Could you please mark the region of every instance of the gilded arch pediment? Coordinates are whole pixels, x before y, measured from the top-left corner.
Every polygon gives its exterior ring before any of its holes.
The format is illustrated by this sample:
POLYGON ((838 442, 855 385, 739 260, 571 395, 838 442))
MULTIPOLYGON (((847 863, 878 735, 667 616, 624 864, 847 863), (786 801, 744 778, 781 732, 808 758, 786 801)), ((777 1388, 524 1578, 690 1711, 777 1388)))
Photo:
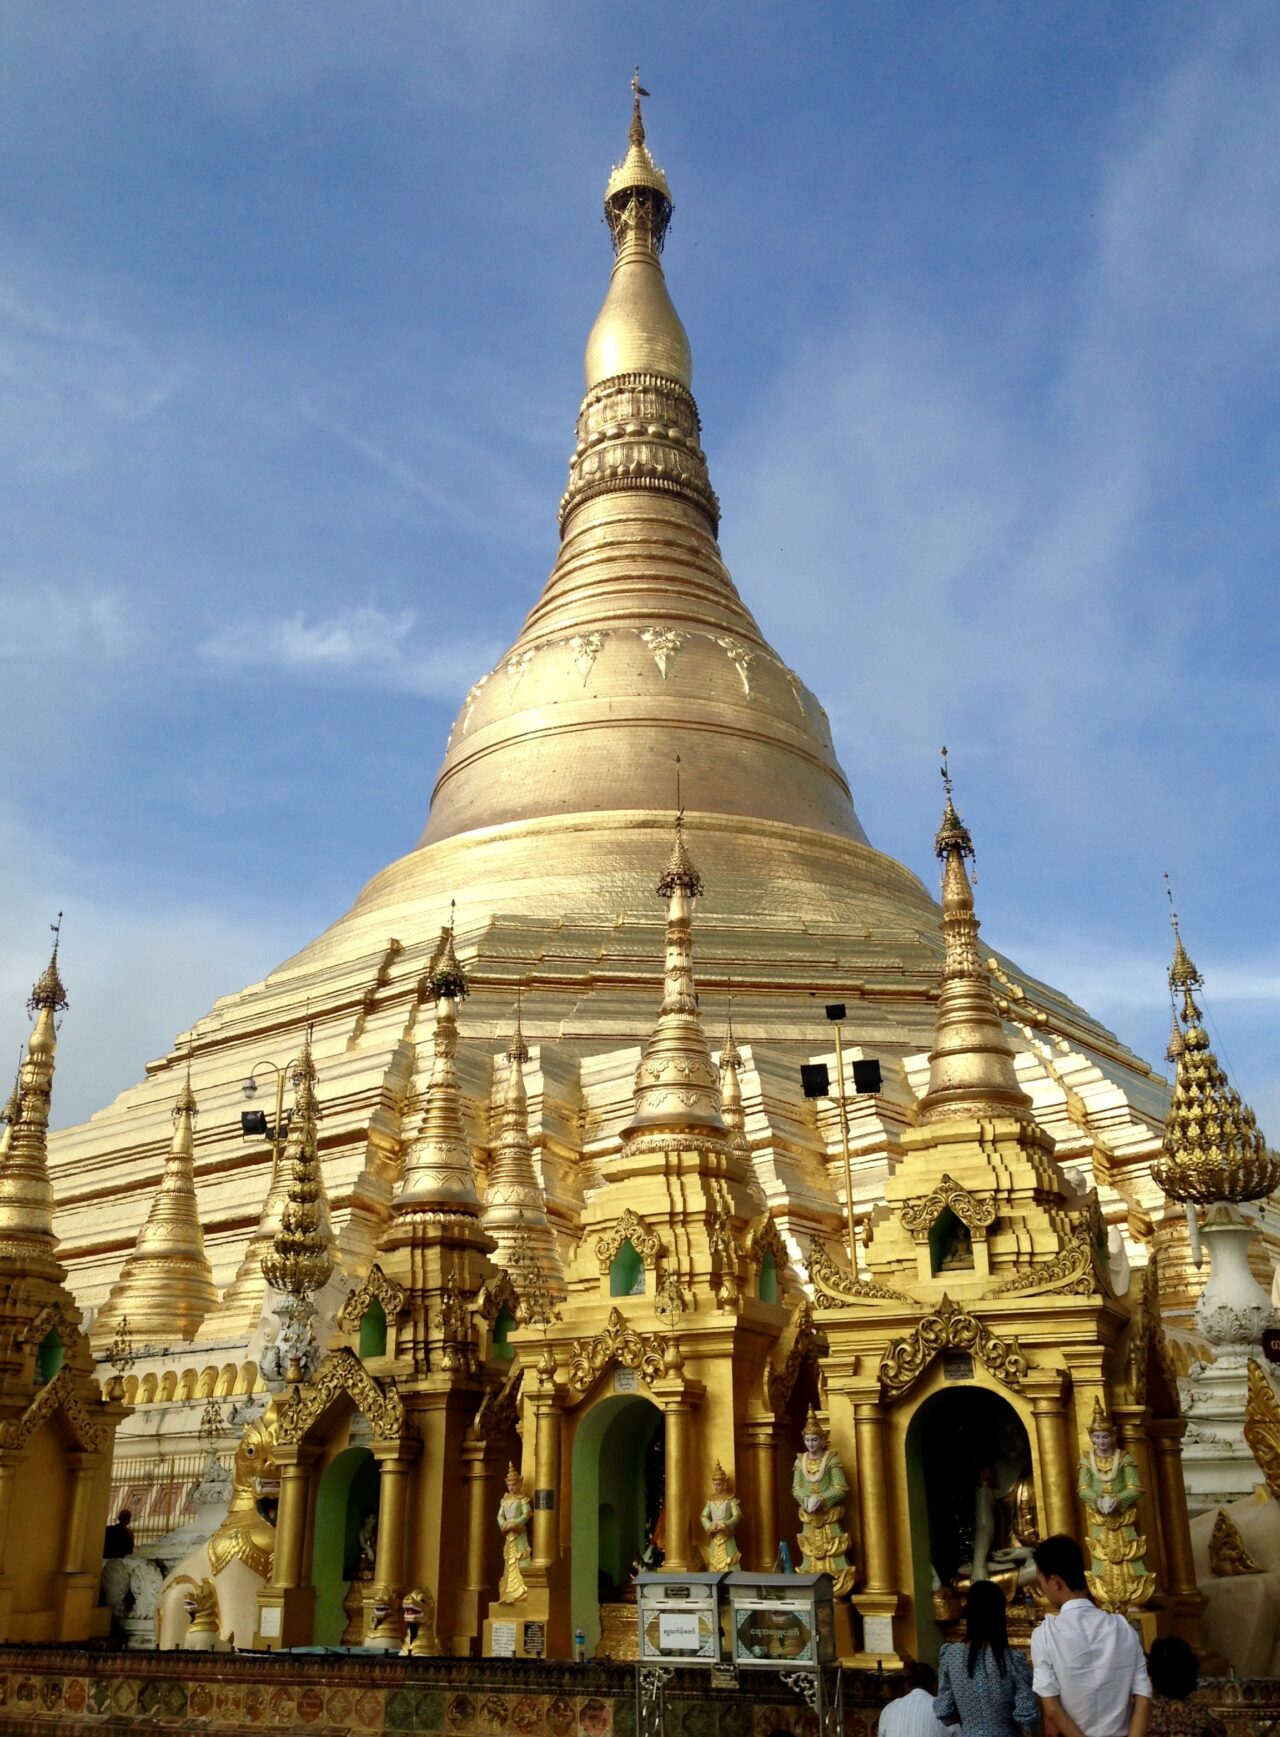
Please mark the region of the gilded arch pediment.
POLYGON ((106 1444, 108 1434, 104 1425, 92 1419, 83 1399, 78 1378, 66 1365, 43 1387, 23 1414, 0 1424, 0 1448, 23 1449, 36 1432, 58 1411, 62 1412, 79 1446, 88 1451, 100 1451, 106 1444))
POLYGON ((356 1332, 371 1303, 376 1299, 382 1308, 388 1323, 394 1323, 403 1312, 406 1294, 403 1287, 385 1275, 379 1265, 375 1263, 361 1285, 351 1292, 338 1313, 337 1324, 345 1332, 356 1332))
POLYGON ((655 1267, 664 1248, 659 1237, 632 1209, 626 1208, 608 1232, 597 1240, 595 1250, 601 1273, 606 1273, 625 1242, 630 1241, 646 1267, 655 1267))
POLYGON ((925 1241, 938 1218, 947 1208, 969 1229, 975 1240, 985 1240, 987 1230, 995 1221, 996 1211, 994 1197, 987 1195, 976 1195, 945 1172, 935 1189, 928 1195, 905 1204, 900 1211, 900 1222, 916 1242, 925 1241))
POLYGON ((1014 1338, 1003 1341, 975 1316, 944 1295, 937 1310, 920 1321, 911 1335, 891 1341, 880 1361, 879 1376, 886 1398, 899 1398, 912 1387, 935 1357, 947 1350, 965 1351, 977 1357, 992 1375, 1006 1386, 1019 1391, 1030 1366, 1014 1338))
POLYGON ((916 1304, 916 1300, 905 1293, 873 1282, 856 1279, 847 1268, 840 1266, 816 1237, 810 1237, 806 1266, 814 1291, 814 1300, 819 1308, 843 1309, 870 1302, 916 1304))
POLYGON ((585 1394, 613 1362, 636 1371, 650 1385, 664 1376, 667 1341, 662 1335, 642 1333, 628 1324, 616 1305, 611 1311, 604 1330, 593 1339, 573 1341, 567 1383, 576 1393, 585 1394))
POLYGON ((403 1401, 393 1380, 380 1382, 370 1375, 359 1358, 348 1347, 341 1347, 327 1355, 306 1387, 298 1389, 280 1408, 276 1439, 282 1445, 299 1444, 339 1396, 345 1396, 368 1421, 377 1437, 391 1440, 405 1433, 406 1421, 403 1401))

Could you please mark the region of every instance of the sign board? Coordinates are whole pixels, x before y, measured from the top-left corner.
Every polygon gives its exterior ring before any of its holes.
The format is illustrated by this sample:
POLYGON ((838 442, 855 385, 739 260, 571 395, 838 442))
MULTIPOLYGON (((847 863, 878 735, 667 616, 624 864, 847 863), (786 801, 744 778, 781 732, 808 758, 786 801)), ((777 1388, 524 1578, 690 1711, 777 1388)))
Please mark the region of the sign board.
POLYGON ((545 1623, 541 1621, 526 1621, 524 1625, 523 1646, 525 1657, 541 1659, 545 1654, 545 1623))
POLYGON ((731 1610, 730 1624, 733 1662, 740 1668, 817 1668, 835 1661, 834 1613, 831 1578, 827 1575, 735 1574, 726 1578, 731 1610))
POLYGON ((491 1642, 490 1657, 514 1657, 516 1652, 517 1624, 513 1621, 494 1621, 491 1626, 491 1642))
POLYGON ((942 1360, 944 1379, 948 1381, 970 1381, 974 1379, 975 1369, 972 1355, 965 1351, 948 1351, 943 1353, 942 1360))
POLYGON ((624 1368, 618 1368, 614 1370, 613 1383, 613 1393, 618 1394, 629 1394, 638 1393, 640 1384, 638 1372, 634 1369, 624 1368))
POLYGON ((281 1633, 281 1625, 282 1611, 280 1606, 265 1606, 260 1608, 259 1619, 259 1633, 265 1638, 278 1638, 281 1633))
POLYGON ((862 1619, 863 1651, 868 1654, 883 1656, 893 1655, 895 1651, 893 1633, 893 1622, 891 1617, 880 1615, 864 1615, 862 1619))
POLYGON ((534 1510, 546 1511, 555 1509, 555 1489, 535 1489, 533 1504, 534 1510))
POLYGON ((669 1663, 714 1666, 721 1662, 720 1574, 693 1573, 688 1575, 649 1573, 636 1576, 641 1664, 669 1663))

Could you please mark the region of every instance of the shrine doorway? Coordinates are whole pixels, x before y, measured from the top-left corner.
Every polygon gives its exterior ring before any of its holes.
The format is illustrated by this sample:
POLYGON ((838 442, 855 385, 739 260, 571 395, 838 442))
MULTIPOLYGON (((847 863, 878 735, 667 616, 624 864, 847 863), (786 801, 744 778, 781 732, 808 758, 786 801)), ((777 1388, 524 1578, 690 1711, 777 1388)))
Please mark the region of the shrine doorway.
POLYGON ((349 1620, 343 1601, 361 1566, 361 1533, 369 1516, 378 1514, 379 1474, 373 1454, 367 1448, 353 1447, 338 1453, 323 1472, 316 1499, 311 1579, 316 1590, 313 1643, 319 1646, 339 1646, 349 1620))
POLYGON ((636 1564, 646 1552, 659 1547, 664 1494, 664 1434, 662 1412, 652 1401, 636 1393, 603 1398, 586 1414, 576 1430, 572 1455, 572 1626, 585 1632, 588 1658, 594 1653, 601 1630, 600 1606, 626 1602, 636 1564))
POLYGON ((966 1384, 945 1389, 924 1399, 909 1423, 905 1442, 917 1656, 935 1662, 941 1643, 962 1609, 976 1542, 987 1555, 986 1577, 1000 1580, 1012 1605, 1021 1595, 1016 1584, 1022 1564, 1009 1558, 1029 1536, 1035 1541, 1032 1447, 1026 1429, 1013 1406, 995 1392, 966 1384))

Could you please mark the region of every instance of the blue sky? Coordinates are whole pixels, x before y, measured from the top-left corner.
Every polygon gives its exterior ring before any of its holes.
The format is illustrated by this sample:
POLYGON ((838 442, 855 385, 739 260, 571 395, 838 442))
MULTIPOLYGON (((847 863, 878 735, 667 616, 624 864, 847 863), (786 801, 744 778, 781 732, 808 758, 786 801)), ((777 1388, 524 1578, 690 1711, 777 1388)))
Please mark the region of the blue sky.
POLYGON ((1280 1141, 1275 547, 1280 511, 1277 339, 1280 334, 1280 21, 1271 5, 719 4, 397 4, 384 0, 145 5, 10 0, 0 13, 0 1037, 15 1053, 52 913, 65 906, 66 1016, 54 1120, 76 1120, 126 1084, 218 995, 259 977, 343 910, 366 878, 417 838, 455 703, 512 637, 552 562, 586 334, 608 280, 601 185, 625 142, 631 64, 643 65, 651 144, 676 194, 667 276, 688 331, 729 565, 770 639, 824 700, 871 840, 929 877, 943 739, 979 849, 979 904, 989 939, 1074 994, 1154 1060, 1166 1041, 1167 867, 1233 1077, 1280 1141))

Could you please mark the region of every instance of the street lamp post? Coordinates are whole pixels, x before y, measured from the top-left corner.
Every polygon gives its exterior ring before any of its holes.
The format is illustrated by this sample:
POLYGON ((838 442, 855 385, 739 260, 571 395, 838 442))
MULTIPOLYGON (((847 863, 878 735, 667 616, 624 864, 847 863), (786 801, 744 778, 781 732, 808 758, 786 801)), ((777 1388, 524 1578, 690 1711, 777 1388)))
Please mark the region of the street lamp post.
MULTIPOLYGON (((858 1270, 855 1223, 852 1195, 852 1179, 848 1111, 844 1087, 844 1069, 841 1025, 846 1015, 846 1004, 826 1004, 826 1018, 834 1025, 837 1069, 836 1090, 832 1093, 829 1070, 825 1064, 803 1064, 800 1069, 804 1095, 809 1098, 834 1097, 838 1109, 846 1198, 847 1239, 851 1273, 856 1277, 858 1270)), ((855 1092, 879 1092, 882 1083, 880 1064, 873 1059, 854 1063, 855 1092)))

